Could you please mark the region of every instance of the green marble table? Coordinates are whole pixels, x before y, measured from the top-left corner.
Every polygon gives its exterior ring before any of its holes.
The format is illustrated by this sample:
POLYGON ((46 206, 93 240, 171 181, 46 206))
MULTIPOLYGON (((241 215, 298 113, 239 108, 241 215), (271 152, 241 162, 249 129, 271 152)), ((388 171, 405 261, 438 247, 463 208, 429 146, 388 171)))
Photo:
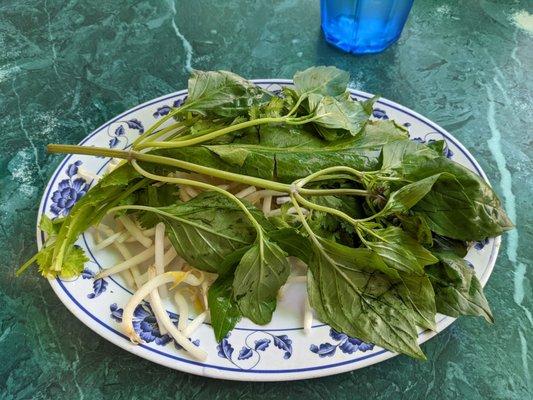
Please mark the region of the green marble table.
POLYGON ((507 0, 473 1, 417 0, 399 43, 379 55, 356 57, 339 52, 324 42, 319 31, 319 0, 258 0, 102 1, 47 1, 1 0, 0 5, 0 275, 0 399, 167 399, 237 399, 254 398, 277 399, 531 399, 533 395, 533 350, 531 270, 532 241, 531 172, 533 40, 532 1, 507 0), (351 71, 353 87, 381 95, 419 111, 453 133, 470 149, 492 180, 517 228, 505 237, 496 267, 486 289, 497 322, 490 327, 482 319, 464 318, 423 346, 429 361, 421 362, 401 356, 363 370, 315 380, 269 384, 208 380, 168 369, 128 354, 96 335, 70 314, 53 293, 48 283, 33 271, 17 279, 12 272, 36 250, 34 225, 43 187, 61 158, 44 152, 47 142, 75 143, 111 117, 142 102, 185 87, 189 69, 228 69, 250 78, 291 77, 295 71, 323 63, 351 71))

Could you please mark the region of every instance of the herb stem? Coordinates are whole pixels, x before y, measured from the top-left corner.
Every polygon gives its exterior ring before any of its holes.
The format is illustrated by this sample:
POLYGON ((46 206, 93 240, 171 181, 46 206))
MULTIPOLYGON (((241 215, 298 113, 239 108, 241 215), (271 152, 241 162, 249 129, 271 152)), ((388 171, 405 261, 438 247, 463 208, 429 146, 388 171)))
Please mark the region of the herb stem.
POLYGON ((283 123, 291 125, 299 125, 307 123, 324 116, 324 115, 307 116, 295 118, 285 117, 270 117, 254 119, 213 131, 209 133, 188 139, 163 142, 157 141, 142 142, 134 146, 134 149, 138 150, 146 148, 178 148, 190 146, 206 142, 229 133, 254 126, 271 123, 283 123))
POLYGON ((342 166, 336 166, 323 169, 311 174, 304 178, 297 181, 296 184, 300 187, 306 186, 306 184, 323 175, 328 174, 339 172, 343 172, 351 174, 360 179, 364 178, 364 173, 354 169, 350 167, 342 166))

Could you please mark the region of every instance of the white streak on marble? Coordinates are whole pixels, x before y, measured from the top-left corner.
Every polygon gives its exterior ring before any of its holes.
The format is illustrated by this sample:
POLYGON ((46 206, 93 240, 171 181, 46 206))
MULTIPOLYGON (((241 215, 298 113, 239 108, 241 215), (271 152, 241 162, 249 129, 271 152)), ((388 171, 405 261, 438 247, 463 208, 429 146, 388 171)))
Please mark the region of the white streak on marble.
POLYGON ((518 27, 513 34, 513 39, 515 43, 515 46, 511 52, 510 56, 512 60, 514 60, 518 67, 521 68, 523 64, 522 63, 520 59, 518 58, 517 54, 520 47, 519 45, 518 38, 518 27))
MULTIPOLYGON (((500 187, 503 195, 505 208, 508 215, 512 222, 516 222, 516 199, 512 189, 512 177, 507 165, 505 157, 503 153, 501 140, 502 136, 500 131, 496 122, 495 99, 491 86, 487 84, 486 88, 488 100, 487 115, 487 120, 491 133, 491 137, 487 142, 489 148, 496 162, 500 175, 500 187)), ((524 311, 530 323, 533 325, 533 317, 530 311, 522 305, 525 294, 524 284, 525 282, 525 265, 518 262, 517 256, 518 252, 519 235, 517 229, 513 229, 507 233, 507 255, 514 267, 514 293, 513 298, 516 304, 520 306, 524 311)), ((502 87, 497 82, 497 78, 494 76, 494 81, 497 86, 502 87)))
POLYGON ((39 163, 38 150, 24 124, 22 110, 21 106, 20 97, 18 93, 15 88, 16 76, 12 82, 12 90, 15 95, 17 102, 19 122, 20 127, 32 149, 34 157, 35 166, 39 176, 41 179, 43 178, 41 169, 39 163))
POLYGON ((193 49, 190 43, 180 31, 175 21, 175 17, 177 14, 176 8, 173 0, 167 1, 171 11, 172 11, 171 22, 173 29, 176 35, 181 42, 184 49, 186 58, 185 65, 185 69, 189 74, 192 70, 192 63, 193 49))
POLYGON ((521 345, 521 355, 524 373, 527 387, 530 389, 532 385, 531 382, 531 375, 529 371, 528 358, 528 347, 527 340, 524 336, 522 330, 519 330, 520 341, 521 345))

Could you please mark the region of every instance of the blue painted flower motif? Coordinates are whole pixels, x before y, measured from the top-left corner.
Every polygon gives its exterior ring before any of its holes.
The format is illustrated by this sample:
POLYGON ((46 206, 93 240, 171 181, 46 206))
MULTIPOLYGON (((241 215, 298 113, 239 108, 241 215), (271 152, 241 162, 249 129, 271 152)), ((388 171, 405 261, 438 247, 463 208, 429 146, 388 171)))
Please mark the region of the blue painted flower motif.
POLYGON ((59 182, 57 190, 53 192, 51 200, 50 210, 55 216, 66 215, 68 214, 73 206, 88 190, 89 186, 83 178, 72 179, 77 174, 79 165, 81 165, 81 161, 77 161, 67 166, 67 173, 68 179, 65 179, 59 182))
POLYGON ((217 348, 219 357, 225 358, 229 360, 230 360, 234 350, 227 338, 225 338, 218 344, 217 348))
POLYGON ((404 127, 409 128, 411 125, 411 123, 407 122, 406 121, 403 125, 404 127))
POLYGON ((174 108, 180 107, 183 104, 187 97, 183 97, 185 98, 181 98, 174 100, 173 105, 174 108))
POLYGON ((310 346, 310 351, 319 355, 321 358, 326 357, 332 357, 335 353, 337 346, 329 343, 323 343, 318 346, 314 345, 314 344, 310 346))
POLYGON ((389 118, 385 110, 377 108, 375 108, 372 113, 373 117, 382 120, 388 120, 389 118))
POLYGON ((489 238, 486 238, 481 241, 475 242, 474 244, 474 248, 477 250, 481 250, 488 244, 489 240, 489 238))
POLYGON ((124 148, 126 148, 129 142, 126 136, 126 126, 130 129, 137 130, 139 135, 140 134, 144 133, 144 128, 141 122, 137 118, 132 118, 134 119, 117 121, 117 122, 113 124, 108 125, 107 129, 107 133, 110 138, 109 143, 109 147, 113 148, 117 147, 119 143, 124 142, 124 148), (115 126, 113 133, 112 134, 110 130, 112 125, 115 126), (117 127, 116 123, 119 124, 117 127))
MULTIPOLYGON (((152 310, 148 304, 139 304, 134 311, 133 320, 133 328, 142 340, 147 343, 153 342, 158 345, 165 345, 172 341, 172 338, 167 334, 161 335, 155 316, 152 310)), ((122 322, 123 309, 118 307, 116 303, 110 304, 110 317, 118 322, 122 322)), ((171 317, 174 323, 178 322, 171 317)))
POLYGON ((274 345, 280 349, 285 351, 283 358, 286 359, 290 358, 292 354, 293 349, 292 348, 292 340, 287 337, 289 336, 285 335, 275 336, 273 334, 274 344, 274 345))
POLYGON ((134 118, 135 119, 127 120, 126 123, 127 125, 130 129, 134 129, 139 131, 139 135, 140 134, 144 133, 144 128, 142 124, 139 120, 134 118))
POLYGON ((217 346, 218 356, 226 359, 238 368, 245 369, 253 369, 261 361, 261 353, 268 349, 273 340, 273 342, 276 348, 283 350, 283 359, 289 359, 292 355, 292 340, 286 335, 277 336, 268 332, 260 331, 254 331, 247 335, 244 341, 245 342, 238 354, 236 360, 232 359, 232 357, 234 350, 228 339, 229 335, 220 342, 217 346), (269 336, 267 337, 263 337, 251 343, 251 336, 260 334, 269 336), (253 359, 249 362, 245 363, 246 367, 241 366, 237 361, 250 360, 248 359, 253 359))
POLYGON ((345 354, 352 354, 357 351, 365 352, 374 348, 373 344, 364 342, 359 339, 351 337, 343 333, 337 331, 331 328, 330 331, 330 337, 340 343, 334 344, 327 342, 323 343, 318 346, 314 344, 310 346, 310 351, 320 356, 318 357, 330 357, 334 355, 337 348, 341 350, 345 354))
POLYGON ((69 165, 68 164, 66 175, 71 178, 77 174, 78 172, 78 167, 83 163, 79 160, 73 163, 69 165))
POLYGON ((156 118, 158 118, 166 115, 171 111, 171 107, 167 105, 163 105, 163 106, 157 108, 157 110, 153 113, 153 117, 156 118))
POLYGON ((256 351, 263 351, 268 348, 271 341, 270 339, 265 338, 263 339, 257 340, 255 341, 255 345, 254 347, 256 351))
MULTIPOLYGON (((106 291, 108 284, 108 283, 105 279, 101 278, 102 279, 97 279, 93 281, 93 292, 88 294, 87 296, 89 299, 93 299, 97 297, 101 294, 106 291)), ((95 275, 95 273, 90 270, 86 268, 82 271, 81 275, 83 279, 93 279, 95 275)))
POLYGON ((251 358, 253 354, 253 350, 251 348, 244 346, 243 346, 239 353, 238 358, 238 360, 245 360, 251 358))

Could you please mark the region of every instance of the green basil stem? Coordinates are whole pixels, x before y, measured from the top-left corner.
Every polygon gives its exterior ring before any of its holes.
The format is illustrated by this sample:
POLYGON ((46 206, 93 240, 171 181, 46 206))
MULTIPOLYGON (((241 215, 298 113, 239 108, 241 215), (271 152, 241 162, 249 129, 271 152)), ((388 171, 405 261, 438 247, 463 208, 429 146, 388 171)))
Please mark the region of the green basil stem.
MULTIPOLYGON (((104 156, 125 159, 129 161, 135 160, 170 166, 231 181, 263 188, 280 192, 290 193, 294 189, 292 185, 272 181, 260 178, 228 172, 172 158, 134 151, 117 150, 105 148, 70 145, 64 145, 50 144, 47 148, 50 153, 65 153, 104 156)), ((311 189, 301 188, 297 191, 304 195, 314 195, 319 196, 324 195, 347 194, 367 196, 371 193, 367 191, 356 189, 311 189), (348 194, 345 190, 349 190, 348 194)))
POLYGON ((351 217, 345 213, 339 210, 329 207, 320 205, 309 201, 303 197, 297 192, 292 194, 297 201, 308 208, 327 213, 335 215, 345 220, 351 224, 356 227, 362 222, 366 222, 371 220, 379 216, 379 213, 373 215, 366 218, 360 219, 355 219, 351 217))
POLYGON ((336 166, 332 167, 326 168, 311 174, 306 177, 299 180, 295 183, 300 187, 306 186, 306 184, 323 175, 339 172, 343 172, 351 174, 360 179, 364 178, 364 173, 349 167, 343 166, 336 166))
POLYGON ((313 242, 320 251, 323 251, 322 246, 316 237, 315 233, 313 231, 307 222, 306 217, 305 217, 299 204, 296 199, 294 194, 290 194, 291 201, 304 228, 307 232, 308 232, 309 236, 313 242))
POLYGON ((274 117, 260 118, 247 121, 220 129, 211 132, 200 136, 188 139, 175 141, 161 142, 156 141, 140 142, 132 147, 136 150, 147 148, 177 148, 190 146, 202 143, 216 138, 232 132, 258 125, 272 123, 283 123, 291 125, 298 125, 308 123, 327 114, 316 116, 305 116, 305 118, 274 117))
POLYGON ((153 180, 167 183, 197 187, 201 189, 215 191, 225 196, 237 204, 241 208, 256 230, 259 239, 262 239, 263 230, 261 226, 250 212, 242 201, 234 195, 227 191, 214 185, 188 179, 161 176, 148 172, 138 165, 137 161, 133 160, 131 163, 135 170, 145 177, 153 180))
POLYGON ((308 94, 306 93, 299 97, 299 98, 293 107, 286 116, 287 117, 291 116, 294 112, 296 112, 299 106, 301 105, 302 101, 308 97, 308 94))
POLYGON ((188 128, 182 123, 184 122, 177 122, 173 124, 158 131, 154 133, 150 136, 150 140, 154 140, 168 133, 172 133, 174 134, 179 133, 188 128))
POLYGON ((140 136, 135 140, 133 144, 134 146, 139 143, 140 143, 147 137, 154 133, 157 128, 167 121, 175 116, 181 112, 185 109, 184 107, 180 107, 171 111, 166 115, 161 118, 152 125, 140 136))

